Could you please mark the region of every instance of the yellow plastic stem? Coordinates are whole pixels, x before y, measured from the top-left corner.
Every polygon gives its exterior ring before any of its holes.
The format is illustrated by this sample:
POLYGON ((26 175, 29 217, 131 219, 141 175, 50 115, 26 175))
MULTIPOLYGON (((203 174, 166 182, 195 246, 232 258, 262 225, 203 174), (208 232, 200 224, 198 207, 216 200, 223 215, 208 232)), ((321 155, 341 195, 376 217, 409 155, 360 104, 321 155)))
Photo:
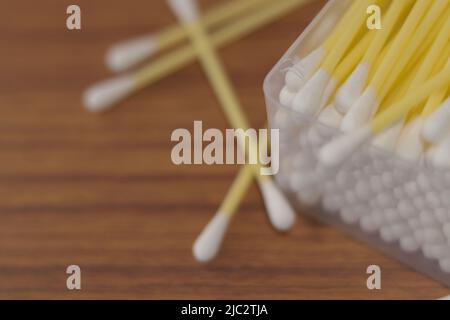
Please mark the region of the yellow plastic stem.
POLYGON ((450 85, 450 60, 449 58, 446 67, 438 74, 419 86, 411 89, 407 95, 386 110, 375 117, 371 122, 371 128, 373 133, 376 134, 400 120, 405 116, 418 104, 424 101, 434 92, 450 85))
POLYGON ((381 101, 385 98, 385 95, 389 92, 389 88, 387 88, 386 83, 389 78, 397 78, 401 72, 401 68, 397 70, 398 74, 392 74, 396 63, 403 59, 398 58, 403 55, 403 50, 412 37, 418 26, 422 17, 426 14, 427 10, 423 10, 430 5, 429 0, 418 0, 415 4, 413 8, 399 32, 393 41, 391 46, 376 72, 369 86, 375 90, 378 100, 381 101))
MULTIPOLYGON (((422 117, 427 117, 431 115, 441 104, 444 100, 446 96, 447 90, 449 88, 443 88, 435 92, 430 96, 422 112, 422 117)), ((450 55, 450 42, 442 55, 441 56, 439 61, 436 65, 434 69, 433 74, 435 74, 440 71, 441 68, 445 66, 446 60, 450 55)))
POLYGON ((332 77, 336 80, 337 85, 338 84, 342 83, 351 73, 363 57, 365 52, 366 52, 370 45, 374 36, 374 33, 366 33, 362 39, 362 40, 357 43, 348 54, 337 67, 332 77))
MULTIPOLYGON (((447 17, 446 15, 439 11, 443 9, 442 4, 446 6, 450 3, 448 0, 436 0, 435 5, 424 19, 418 29, 418 31, 405 49, 402 58, 396 63, 394 68, 383 89, 381 96, 384 97, 395 95, 396 87, 397 85, 401 85, 402 78, 409 77, 408 72, 415 69, 414 77, 418 70, 418 69, 432 44, 433 44, 434 40, 442 29, 447 17), (436 16, 436 12, 441 14, 441 17, 436 16), (434 21, 438 18, 438 22, 434 21)), ((409 78, 409 86, 413 79, 409 78)))
MULTIPOLYGON (((208 41, 207 35, 199 20, 185 26, 191 40, 196 50, 201 63, 206 74, 217 96, 221 103, 222 109, 232 126, 236 129, 243 129, 245 130, 249 128, 249 124, 242 110, 242 108, 223 67, 216 55, 213 48, 208 41)), ((250 139, 247 150, 245 139, 241 134, 239 137, 240 147, 245 148, 248 154, 257 154, 258 150, 257 146, 250 139)), ((260 171, 261 165, 255 165, 253 174, 260 184, 268 179, 268 176, 262 176, 260 171)), ((262 149, 268 146, 261 146, 262 149)))
MULTIPOLYGON (((346 26, 345 31, 341 33, 333 49, 329 51, 323 63, 322 68, 326 71, 331 75, 332 75, 334 71, 347 51, 358 34, 361 28, 366 21, 367 17, 366 11, 368 6, 374 3, 374 0, 359 0, 355 1, 357 5, 355 12, 346 22, 345 20, 346 26)), ((412 1, 410 0, 403 0, 406 1, 412 1)))
POLYGON ((220 207, 219 211, 226 215, 231 216, 235 213, 237 208, 239 204, 242 200, 245 193, 248 188, 253 180, 253 170, 251 166, 246 165, 241 168, 238 174, 225 197, 220 207))
POLYGON ((355 15, 360 14, 360 6, 358 1, 353 1, 349 7, 343 15, 326 40, 323 45, 325 52, 331 51, 338 41, 343 32, 346 32, 351 26, 351 21, 355 15))
POLYGON ((425 80, 431 75, 434 68, 442 53, 445 49, 447 45, 450 38, 450 19, 448 19, 441 32, 435 40, 419 69, 413 82, 412 86, 416 86, 425 80))
MULTIPOLYGON (((217 47, 221 47, 247 35, 265 25, 276 20, 297 7, 313 0, 277 0, 277 3, 265 7, 250 14, 246 17, 238 20, 234 23, 224 27, 214 33, 210 36, 211 44, 217 47)), ((136 89, 142 88, 178 70, 196 58, 195 49, 189 44, 168 54, 161 58, 147 65, 133 74, 136 89)))
POLYGON ((377 57, 382 50, 394 29, 399 19, 403 14, 409 7, 409 3, 406 1, 393 1, 383 19, 383 30, 372 30, 368 32, 373 34, 374 32, 375 36, 362 61, 371 65, 374 63, 377 57))

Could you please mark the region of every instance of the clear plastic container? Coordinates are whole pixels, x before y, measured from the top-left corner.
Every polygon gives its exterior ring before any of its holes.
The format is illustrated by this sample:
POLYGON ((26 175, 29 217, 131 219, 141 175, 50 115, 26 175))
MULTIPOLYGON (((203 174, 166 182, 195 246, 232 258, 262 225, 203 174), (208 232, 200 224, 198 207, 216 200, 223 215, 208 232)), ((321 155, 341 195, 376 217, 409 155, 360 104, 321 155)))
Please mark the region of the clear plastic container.
POLYGON ((357 152, 339 170, 327 170, 319 164, 317 156, 320 148, 340 133, 337 129, 328 127, 320 123, 314 118, 294 111, 281 105, 278 98, 284 83, 285 72, 300 57, 304 57, 323 42, 351 1, 335 0, 329 2, 266 77, 264 87, 270 128, 280 130, 280 170, 276 178, 279 184, 288 195, 294 205, 306 214, 343 230, 354 237, 382 251, 409 266, 429 276, 450 287, 450 172, 406 161, 393 154, 389 154, 369 144, 357 152))

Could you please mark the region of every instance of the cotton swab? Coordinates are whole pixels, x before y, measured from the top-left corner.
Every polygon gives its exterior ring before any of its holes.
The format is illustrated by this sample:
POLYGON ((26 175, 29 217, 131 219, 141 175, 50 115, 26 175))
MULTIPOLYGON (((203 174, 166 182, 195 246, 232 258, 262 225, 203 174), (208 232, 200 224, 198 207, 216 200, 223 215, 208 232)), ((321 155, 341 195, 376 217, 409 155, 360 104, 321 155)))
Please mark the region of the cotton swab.
POLYGON ((245 193, 253 179, 253 169, 249 166, 243 166, 228 192, 221 206, 218 211, 196 240, 193 246, 193 254, 197 261, 204 262, 208 262, 215 258, 219 250, 229 224, 237 209, 238 204, 240 203, 245 193))
POLYGON ((340 113, 346 114, 351 107, 362 93, 365 87, 367 78, 372 67, 375 62, 377 57, 384 47, 395 27, 399 19, 410 6, 412 2, 404 1, 393 1, 384 17, 383 28, 382 30, 369 31, 369 33, 376 33, 370 46, 367 50, 362 60, 345 83, 341 86, 336 95, 335 100, 335 106, 340 113))
POLYGON ((332 51, 328 54, 320 68, 309 80, 295 97, 292 103, 292 108, 297 111, 309 115, 316 115, 324 106, 328 100, 329 96, 333 93, 337 84, 335 84, 332 77, 334 71, 350 46, 355 39, 359 32, 360 28, 366 20, 366 11, 368 6, 373 3, 373 0, 361 0, 357 2, 357 9, 354 15, 347 22, 347 31, 340 35, 338 40, 332 51))
MULTIPOLYGON (((104 81, 94 85, 87 89, 83 96, 84 107, 89 111, 96 113, 105 111, 134 92, 159 79, 170 74, 184 66, 195 59, 196 55, 194 48, 189 44, 145 66, 141 69, 135 72, 104 81)), ((311 0, 283 0, 252 13, 230 25, 224 27, 211 35, 211 43, 216 47, 220 47, 225 45, 256 30, 262 26, 276 20, 280 17, 298 6, 311 0)))
POLYGON ((412 110, 415 106, 429 97, 434 91, 447 86, 450 84, 450 59, 445 67, 440 73, 413 90, 400 100, 392 105, 392 106, 375 117, 371 122, 336 139, 324 146, 319 153, 319 159, 322 164, 327 167, 337 167, 343 164, 344 161, 363 144, 378 133, 394 124, 412 110))
POLYGON ((393 74, 396 63, 399 63, 398 58, 408 41, 412 36, 424 14, 428 11, 423 9, 430 5, 429 0, 421 1, 417 1, 408 17, 395 38, 392 44, 378 68, 369 84, 366 88, 363 93, 352 106, 342 121, 341 128, 344 131, 350 131, 368 122, 370 118, 376 111, 389 90, 382 90, 387 87, 385 84, 388 78, 395 78, 403 71, 399 69, 396 70, 398 74, 393 74))
MULTIPOLYGON (((156 34, 149 34, 119 43, 108 50, 105 61, 108 67, 115 72, 124 71, 141 62, 158 52, 180 43, 188 37, 183 28, 178 25, 174 25, 156 34)), ((212 28, 234 18, 239 15, 244 14, 248 11, 255 8, 267 4, 267 0, 236 0, 232 1, 228 1, 213 8, 205 14, 202 20, 205 26, 212 28)))
POLYGON ((318 68, 320 63, 333 48, 342 33, 347 31, 348 25, 348 21, 357 13, 359 9, 357 1, 353 1, 353 2, 338 24, 333 30, 323 45, 317 48, 299 61, 295 63, 293 67, 288 70, 285 76, 286 87, 284 90, 284 95, 290 93, 295 95, 311 77, 318 68))
MULTIPOLYGON (((239 103, 226 76, 224 71, 211 46, 200 22, 197 20, 198 14, 196 3, 184 0, 169 0, 168 2, 175 13, 186 29, 189 36, 192 41, 206 73, 220 101, 224 111, 228 118, 235 128, 240 128, 245 129, 249 127, 243 114, 239 103)), ((262 167, 255 165, 254 175, 261 189, 267 206, 269 218, 276 228, 283 231, 289 229, 293 224, 295 220, 295 214, 285 198, 273 181, 267 176, 262 176, 259 170, 255 170, 262 167)), ((257 152, 256 146, 250 143, 250 152, 257 152)), ((245 147, 245 141, 241 140, 241 147, 245 147)))
MULTIPOLYGON (((334 74, 333 73, 334 82, 338 84, 342 83, 360 60, 369 46, 372 40, 372 35, 366 34, 361 41, 357 43, 339 65, 334 74)), ((279 100, 282 106, 291 107, 291 104, 297 93, 293 93, 288 86, 288 80, 284 80, 286 81, 286 85, 281 91, 279 96, 279 100)), ((330 115, 335 112, 327 107, 328 111, 323 115, 325 116, 330 115)), ((283 124, 283 121, 277 121, 281 124, 283 124)))
MULTIPOLYGON (((448 8, 449 2, 446 0, 436 0, 433 4, 428 13, 424 18, 412 40, 406 47, 404 51, 403 58, 399 60, 394 67, 393 76, 388 79, 385 87, 384 92, 388 91, 392 87, 394 82, 397 81, 395 75, 399 74, 402 69, 405 74, 405 67, 407 63, 414 65, 416 70, 409 73, 407 79, 401 79, 404 81, 397 90, 391 93, 391 97, 382 104, 389 106, 397 99, 407 92, 413 81, 416 77, 417 70, 422 56, 426 54, 426 50, 428 50, 437 35, 444 25, 446 16, 445 13, 448 8)), ((374 145, 391 152, 394 151, 403 128, 405 118, 393 126, 380 133, 373 141, 374 145)))

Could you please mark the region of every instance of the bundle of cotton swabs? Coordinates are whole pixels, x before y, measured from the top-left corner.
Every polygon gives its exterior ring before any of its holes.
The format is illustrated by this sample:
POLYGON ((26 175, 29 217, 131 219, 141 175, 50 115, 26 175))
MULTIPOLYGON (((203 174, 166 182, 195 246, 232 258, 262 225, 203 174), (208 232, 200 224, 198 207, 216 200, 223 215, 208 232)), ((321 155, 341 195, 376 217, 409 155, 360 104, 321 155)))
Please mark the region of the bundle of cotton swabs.
POLYGON ((349 6, 332 29, 321 46, 296 59, 286 73, 278 98, 281 106, 271 120, 272 126, 284 130, 291 139, 285 137, 285 156, 279 181, 303 202, 314 204, 320 201, 328 212, 340 212, 342 220, 349 224, 358 224, 366 232, 378 232, 383 240, 390 243, 398 241, 404 251, 413 252, 421 249, 426 257, 438 260, 443 271, 450 272, 450 170, 450 166, 450 0, 359 0, 349 2, 349 6), (367 7, 376 4, 382 9, 382 29, 369 30, 367 26, 367 7), (294 120, 293 114, 317 118, 317 123, 310 125, 294 120), (299 152, 292 152, 293 140, 299 152))

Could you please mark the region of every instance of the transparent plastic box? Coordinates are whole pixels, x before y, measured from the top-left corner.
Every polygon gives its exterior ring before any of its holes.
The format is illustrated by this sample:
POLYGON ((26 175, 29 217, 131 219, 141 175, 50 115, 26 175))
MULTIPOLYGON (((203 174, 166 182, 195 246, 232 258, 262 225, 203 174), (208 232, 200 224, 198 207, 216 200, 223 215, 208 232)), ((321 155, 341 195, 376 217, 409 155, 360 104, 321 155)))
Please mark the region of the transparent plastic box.
POLYGON ((280 170, 276 177, 277 181, 289 197, 292 203, 304 213, 340 229, 363 242, 382 251, 392 257, 450 287, 450 172, 423 164, 411 163, 368 144, 357 152, 340 169, 330 170, 320 166, 317 158, 318 152, 322 146, 341 133, 337 129, 328 127, 318 122, 315 118, 302 114, 280 105, 278 97, 283 86, 286 71, 297 60, 321 45, 352 0, 333 0, 327 4, 266 77, 264 87, 270 128, 280 130, 280 170))

